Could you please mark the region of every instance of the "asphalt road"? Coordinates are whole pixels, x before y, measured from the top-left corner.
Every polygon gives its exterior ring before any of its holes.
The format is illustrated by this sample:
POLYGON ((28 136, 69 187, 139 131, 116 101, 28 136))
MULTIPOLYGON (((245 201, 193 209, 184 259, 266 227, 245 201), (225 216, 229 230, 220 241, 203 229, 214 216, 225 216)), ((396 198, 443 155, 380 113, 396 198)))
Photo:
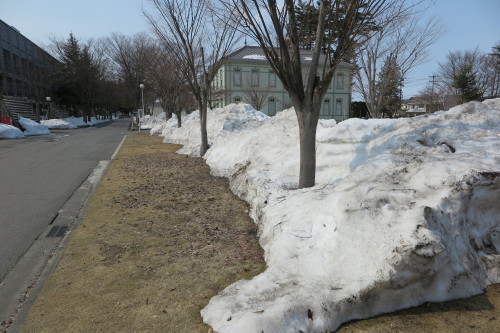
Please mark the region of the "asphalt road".
POLYGON ((6 275, 57 215, 60 209, 101 160, 109 160, 111 156, 121 141, 124 135, 128 134, 128 120, 119 120, 84 129, 54 130, 51 135, 36 136, 14 140, 0 140, 0 284, 6 275))

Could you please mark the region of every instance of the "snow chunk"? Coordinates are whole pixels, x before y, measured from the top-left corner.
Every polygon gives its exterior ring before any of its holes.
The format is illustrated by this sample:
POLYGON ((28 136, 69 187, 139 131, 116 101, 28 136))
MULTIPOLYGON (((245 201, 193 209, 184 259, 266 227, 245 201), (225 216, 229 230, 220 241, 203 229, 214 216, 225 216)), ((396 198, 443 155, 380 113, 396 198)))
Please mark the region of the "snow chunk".
POLYGON ((13 139, 22 138, 25 136, 21 130, 14 126, 0 123, 0 139, 13 139))
POLYGON ((27 118, 19 117, 19 125, 25 129, 24 134, 29 136, 34 135, 40 135, 49 134, 51 133, 47 126, 38 123, 32 120, 27 118))

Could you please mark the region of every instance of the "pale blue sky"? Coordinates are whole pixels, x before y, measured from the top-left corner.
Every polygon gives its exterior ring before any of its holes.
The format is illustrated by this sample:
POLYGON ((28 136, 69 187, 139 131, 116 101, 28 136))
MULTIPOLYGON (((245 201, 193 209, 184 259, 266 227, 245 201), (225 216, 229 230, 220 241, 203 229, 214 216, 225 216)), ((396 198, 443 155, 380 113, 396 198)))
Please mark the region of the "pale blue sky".
MULTIPOLYGON (((50 36, 65 38, 71 31, 80 39, 96 38, 108 36, 113 32, 120 32, 127 35, 150 30, 141 12, 143 5, 148 5, 148 0, 0 0, 0 19, 20 30, 22 34, 34 42, 41 46, 48 44, 50 36)), ((429 10, 427 15, 440 17, 447 31, 432 48, 428 62, 412 71, 406 81, 403 97, 408 98, 417 93, 426 83, 431 75, 438 70, 438 62, 444 62, 449 51, 473 49, 477 47, 484 52, 490 52, 493 45, 500 41, 500 0, 436 0, 436 5, 429 10)))

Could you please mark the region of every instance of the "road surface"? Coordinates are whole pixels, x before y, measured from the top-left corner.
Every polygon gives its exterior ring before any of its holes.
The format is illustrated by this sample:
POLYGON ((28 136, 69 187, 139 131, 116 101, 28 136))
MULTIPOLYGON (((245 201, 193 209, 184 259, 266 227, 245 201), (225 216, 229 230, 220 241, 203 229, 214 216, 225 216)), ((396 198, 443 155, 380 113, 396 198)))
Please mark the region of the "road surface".
POLYGON ((0 285, 6 275, 57 215, 59 210, 100 161, 109 159, 127 132, 128 120, 119 120, 84 129, 54 130, 51 135, 36 136, 14 140, 0 140, 0 285))

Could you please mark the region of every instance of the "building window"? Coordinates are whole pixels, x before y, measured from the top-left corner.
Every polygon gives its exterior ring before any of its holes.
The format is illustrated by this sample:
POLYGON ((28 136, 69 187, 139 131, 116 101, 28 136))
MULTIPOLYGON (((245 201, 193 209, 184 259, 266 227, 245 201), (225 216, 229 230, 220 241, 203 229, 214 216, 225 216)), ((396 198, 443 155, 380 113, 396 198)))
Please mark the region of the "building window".
POLYGON ((240 103, 241 101, 241 97, 237 96, 238 97, 234 97, 234 103, 240 103))
POLYGON ((14 86, 14 81, 11 77, 7 77, 7 95, 14 96, 15 89, 14 86))
POLYGON ((251 72, 251 86, 254 87, 258 87, 259 85, 259 73, 258 69, 252 69, 251 72))
POLYGON ((10 52, 6 50, 3 50, 4 66, 4 70, 8 72, 10 72, 11 71, 11 67, 10 52))
POLYGON ((276 87, 276 75, 271 69, 269 72, 269 87, 276 87))
POLYGON ((15 54, 13 54, 13 72, 16 74, 21 74, 21 69, 20 58, 15 54))
POLYGON ((241 86, 242 77, 241 73, 241 69, 240 68, 236 68, 234 71, 234 86, 241 86))
POLYGON ((269 116, 273 116, 276 115, 276 102, 275 98, 269 98, 268 103, 268 114, 269 116))
POLYGON ((335 112, 336 115, 343 115, 343 100, 340 98, 339 97, 336 101, 335 112))
POLYGON ((329 115, 330 113, 330 99, 325 99, 323 105, 323 115, 329 115))
POLYGON ((344 75, 343 73, 339 73, 337 74, 336 87, 338 89, 344 89, 344 75))
POLYGON ((19 80, 15 80, 15 96, 22 97, 23 95, 22 86, 22 82, 19 80))

